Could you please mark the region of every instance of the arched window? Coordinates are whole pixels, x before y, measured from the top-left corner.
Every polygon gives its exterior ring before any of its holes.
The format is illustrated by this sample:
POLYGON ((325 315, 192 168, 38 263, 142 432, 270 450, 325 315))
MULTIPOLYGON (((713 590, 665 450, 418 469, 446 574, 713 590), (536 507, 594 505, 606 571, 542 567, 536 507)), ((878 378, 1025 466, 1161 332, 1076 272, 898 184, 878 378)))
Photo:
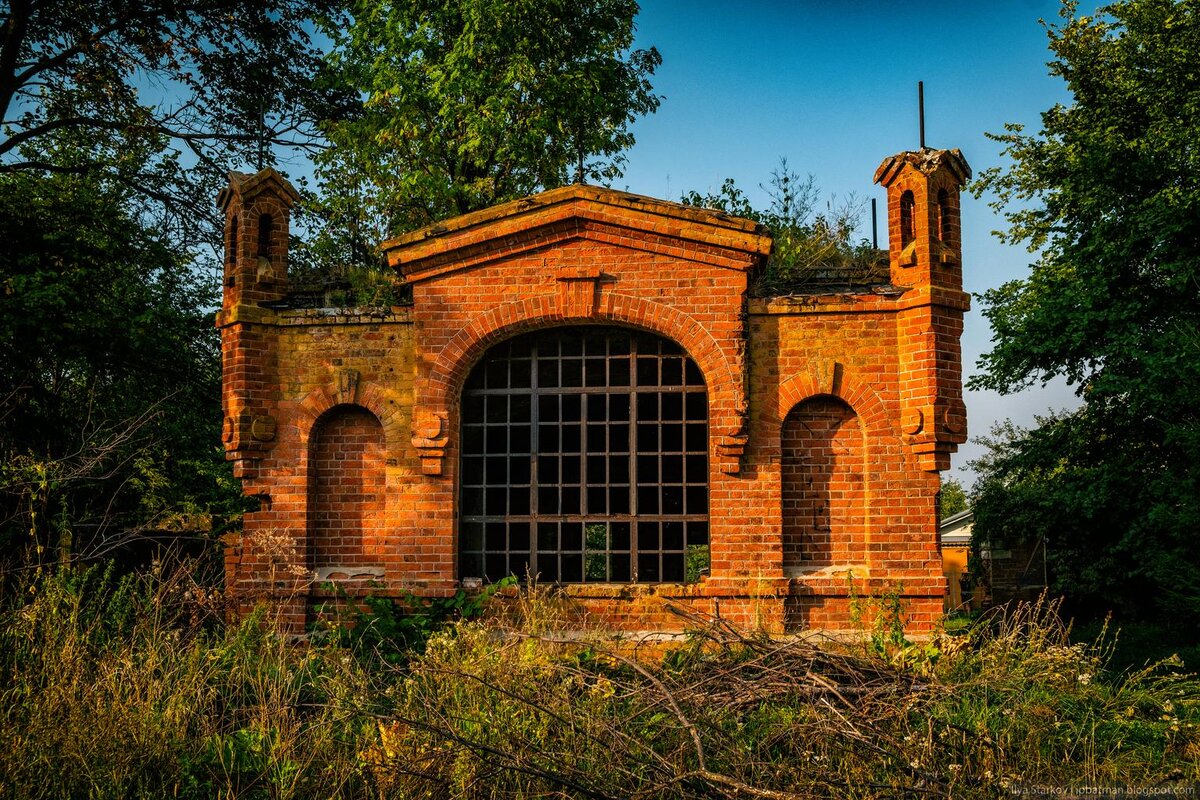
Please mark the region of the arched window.
POLYGON ((516 337, 491 349, 474 368, 463 391, 460 486, 459 576, 495 580, 508 575, 537 575, 549 582, 679 582, 696 579, 708 561, 708 398, 700 369, 676 344, 656 336, 617 328, 554 329, 516 337))
POLYGON ((864 490, 865 451, 860 421, 853 409, 836 397, 822 396, 809 399, 796 406, 786 418, 782 430, 782 476, 783 563, 786 574, 851 562, 863 558, 865 497, 864 490))
POLYGON ((899 208, 900 218, 901 247, 905 247, 912 242, 915 236, 914 230, 915 200, 912 190, 908 190, 901 195, 899 208))
POLYGON ((358 406, 340 405, 328 410, 315 424, 310 441, 309 460, 309 537, 311 562, 314 568, 357 566, 378 563, 384 528, 385 447, 383 430, 377 416, 358 406))
POLYGON ((226 275, 232 275, 237 263, 239 241, 238 237, 239 229, 239 216, 233 215, 229 228, 228 249, 226 264, 226 275))
POLYGON ((950 207, 949 194, 945 189, 940 189, 937 196, 937 237, 940 242, 944 243, 948 243, 950 235, 951 216, 952 212, 950 207))
POLYGON ((272 240, 274 233, 274 217, 269 213, 264 213, 259 216, 257 248, 256 257, 270 260, 272 240))

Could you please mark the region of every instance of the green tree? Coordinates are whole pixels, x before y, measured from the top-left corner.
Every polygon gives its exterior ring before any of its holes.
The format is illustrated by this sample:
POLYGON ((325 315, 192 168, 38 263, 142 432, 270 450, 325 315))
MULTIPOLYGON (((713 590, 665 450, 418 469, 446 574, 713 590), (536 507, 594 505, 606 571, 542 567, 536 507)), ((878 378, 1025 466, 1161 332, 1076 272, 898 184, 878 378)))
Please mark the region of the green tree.
POLYGON ((337 93, 319 89, 316 80, 322 55, 308 35, 313 17, 330 15, 336 0, 12 0, 0 6, 0 174, 29 173, 93 174, 122 183, 159 222, 177 223, 172 231, 182 239, 211 238, 217 230, 212 197, 226 170, 238 163, 253 163, 261 136, 267 145, 314 147, 319 143, 314 121, 336 114, 337 93))
POLYGON ((131 192, 116 182, 99 181, 92 175, 0 173, 0 241, 5 243, 0 264, 0 535, 7 557, 23 552, 29 543, 42 563, 70 553, 102 554, 137 530, 209 529, 213 516, 228 517, 238 510, 219 452, 219 348, 209 311, 213 298, 182 250, 131 212, 131 192))
POLYGON ((968 509, 970 505, 965 489, 958 480, 951 478, 944 478, 942 482, 939 497, 939 513, 942 520, 968 509))
MULTIPOLYGON (((206 529, 214 517, 233 517, 242 502, 217 449, 220 422, 218 345, 211 321, 213 290, 197 268, 204 245, 219 241, 222 224, 212 199, 228 168, 261 158, 268 164, 277 145, 311 150, 321 143, 316 119, 337 118, 343 93, 318 79, 323 55, 311 39, 312 19, 336 13, 338 0, 13 0, 0 6, 0 356, 0 536, 6 544, 31 543, 40 560, 82 551, 100 554, 138 530, 206 529)), ((24 548, 1 547, 8 556, 24 548)))
POLYGON ((1037 135, 1012 125, 1000 136, 1012 166, 985 171, 975 190, 997 192, 996 206, 1007 211, 1006 241, 1026 243, 1038 256, 1029 276, 984 294, 984 313, 994 327, 994 349, 982 358, 971 386, 1011 392, 1060 375, 1078 387, 1083 408, 1041 421, 1033 431, 1003 428, 978 466, 982 477, 976 489, 976 529, 990 538, 1049 536, 1051 565, 1061 590, 1096 607, 1117 603, 1133 614, 1169 609, 1176 618, 1200 619, 1200 550, 1194 543, 1200 520, 1200 417, 1195 399, 1200 386, 1200 3, 1196 0, 1127 0, 1103 7, 1093 16, 1079 16, 1075 2, 1064 2, 1060 23, 1048 27, 1053 73, 1065 81, 1073 102, 1046 110, 1037 135))
POLYGON ((386 236, 580 179, 606 182, 621 174, 623 152, 635 142, 628 123, 659 106, 649 80, 661 59, 656 49, 633 50, 635 0, 411 0, 403 2, 357 0, 351 4, 351 24, 328 31, 335 44, 330 60, 333 78, 366 98, 361 113, 325 128, 333 146, 317 159, 323 198, 318 208, 326 260, 370 265, 375 259, 374 246, 386 236))

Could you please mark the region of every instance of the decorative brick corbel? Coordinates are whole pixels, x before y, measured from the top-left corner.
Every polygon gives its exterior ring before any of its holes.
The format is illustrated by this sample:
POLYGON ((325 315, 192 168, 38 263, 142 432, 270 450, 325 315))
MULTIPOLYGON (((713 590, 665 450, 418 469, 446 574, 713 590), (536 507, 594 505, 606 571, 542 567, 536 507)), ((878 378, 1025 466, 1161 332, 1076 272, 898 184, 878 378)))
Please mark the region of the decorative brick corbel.
POLYGON ((905 410, 902 415, 901 422, 902 432, 909 436, 915 436, 921 433, 925 426, 925 414, 923 410, 919 408, 913 407, 905 410))
POLYGON ((717 436, 715 449, 716 467, 721 473, 731 475, 739 473, 741 460, 747 446, 748 436, 743 430, 736 433, 717 436))
POLYGON ((448 431, 448 414, 440 411, 418 411, 414 414, 412 443, 418 454, 423 475, 439 476, 443 474, 443 459, 445 455, 445 448, 449 440, 448 431))
POLYGON ((946 402, 942 410, 941 430, 949 435, 939 437, 955 443, 960 443, 966 441, 966 411, 965 402, 959 397, 946 402))
POLYGON ((250 424, 250 436, 254 441, 264 443, 273 442, 276 436, 277 426, 276 420, 273 417, 265 415, 257 415, 252 418, 250 424))
POLYGON ((232 458, 261 458, 263 453, 276 438, 277 423, 273 416, 243 412, 234 415, 226 416, 223 423, 222 439, 232 458))
POLYGON ((251 481, 257 476, 260 462, 272 446, 276 437, 277 423, 274 417, 267 415, 242 412, 224 417, 222 435, 226 453, 226 459, 233 462, 234 476, 240 480, 251 481))

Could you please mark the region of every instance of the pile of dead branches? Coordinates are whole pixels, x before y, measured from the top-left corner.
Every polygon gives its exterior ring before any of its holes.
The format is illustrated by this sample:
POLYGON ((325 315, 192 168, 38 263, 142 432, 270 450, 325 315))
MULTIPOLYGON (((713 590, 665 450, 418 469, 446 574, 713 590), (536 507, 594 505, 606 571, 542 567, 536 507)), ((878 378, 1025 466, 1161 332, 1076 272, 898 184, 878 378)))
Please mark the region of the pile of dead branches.
POLYGON ((371 764, 384 789, 406 796, 452 797, 559 796, 602 798, 744 797, 777 798, 876 796, 908 792, 951 798, 970 786, 960 765, 989 760, 989 742, 973 733, 928 724, 919 710, 946 688, 853 648, 801 639, 749 635, 721 621, 710 621, 683 643, 652 659, 648 646, 595 638, 576 640, 461 625, 455 636, 437 641, 404 682, 400 707, 378 715, 381 742, 371 764), (939 768, 955 762, 957 771, 939 768))

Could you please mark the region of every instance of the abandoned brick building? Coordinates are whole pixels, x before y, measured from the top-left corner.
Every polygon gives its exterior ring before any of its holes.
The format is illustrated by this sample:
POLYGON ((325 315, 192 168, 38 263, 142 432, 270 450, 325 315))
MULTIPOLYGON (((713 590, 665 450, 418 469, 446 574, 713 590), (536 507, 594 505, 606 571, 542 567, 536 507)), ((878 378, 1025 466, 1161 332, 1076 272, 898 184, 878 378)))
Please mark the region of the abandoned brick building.
POLYGON ((225 446, 246 492, 261 501, 227 549, 227 586, 247 597, 276 592, 291 624, 300 625, 337 582, 346 593, 441 595, 513 574, 557 584, 579 609, 614 627, 635 630, 678 629, 669 601, 744 624, 779 630, 847 628, 854 596, 899 590, 914 629, 929 628, 941 612, 944 589, 937 539, 938 474, 966 434, 958 344, 969 297, 962 291, 959 192, 970 171, 958 151, 923 149, 886 158, 874 177, 887 191, 889 264, 875 280, 854 282, 836 274, 801 294, 757 298, 749 289, 772 249, 770 234, 753 222, 713 211, 590 186, 569 186, 440 223, 382 244, 389 263, 412 290, 412 304, 378 309, 293 307, 286 278, 289 210, 297 195, 276 172, 234 176, 219 200, 227 221, 224 301, 219 317, 224 365, 225 446))

